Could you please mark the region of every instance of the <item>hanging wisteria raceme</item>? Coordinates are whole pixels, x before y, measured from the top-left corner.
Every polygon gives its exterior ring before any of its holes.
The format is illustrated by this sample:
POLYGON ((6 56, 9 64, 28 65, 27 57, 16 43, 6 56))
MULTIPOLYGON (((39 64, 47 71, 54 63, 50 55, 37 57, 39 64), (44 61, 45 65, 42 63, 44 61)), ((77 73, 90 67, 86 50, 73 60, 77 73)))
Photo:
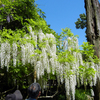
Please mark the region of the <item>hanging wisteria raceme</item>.
POLYGON ((72 39, 73 44, 72 42, 72 48, 75 49, 79 49, 78 40, 77 38, 73 36, 72 39))
POLYGON ((35 69, 37 73, 37 77, 39 80, 40 76, 44 75, 44 69, 43 69, 41 61, 37 61, 35 68, 35 69))
POLYGON ((46 34, 46 37, 48 41, 45 42, 47 42, 47 46, 48 46, 50 47, 46 49, 49 51, 48 49, 50 49, 50 50, 49 54, 50 53, 56 54, 56 43, 55 38, 53 34, 46 34))
POLYGON ((59 71, 60 71, 59 75, 60 73, 60 80, 62 84, 64 80, 63 76, 64 74, 64 68, 62 67, 66 67, 62 65, 64 64, 62 64, 58 67, 60 67, 59 71))
POLYGON ((1 43, 1 68, 5 67, 4 66, 5 53, 5 43, 1 43))
MULTIPOLYGON (((97 80, 97 76, 99 78, 98 72, 96 72, 94 76, 94 85, 95 87, 97 80)), ((100 70, 98 67, 99 67, 98 64, 95 64, 95 70, 98 71, 99 71, 100 70), (99 70, 98 70, 98 69, 99 69, 99 70)))
POLYGON ((60 43, 60 48, 62 48, 62 38, 59 39, 60 43))
POLYGON ((5 61, 5 66, 7 66, 7 71, 9 69, 8 66, 9 68, 10 56, 10 45, 11 44, 7 43, 5 45, 6 49, 5 47, 6 52, 5 61))
POLYGON ((39 33, 38 32, 39 36, 39 41, 40 43, 44 41, 42 40, 46 38, 44 37, 46 37, 44 33, 43 34, 41 29, 39 33))
MULTIPOLYGON (((95 86, 96 85, 97 77, 95 72, 94 77, 91 78, 91 86, 95 86)), ((91 64, 90 68, 91 68, 95 69, 93 70, 96 71, 96 67, 97 65, 95 63, 91 62, 91 64)))
POLYGON ((49 63, 47 61, 48 60, 48 57, 46 52, 46 48, 42 48, 42 53, 41 53, 41 57, 40 56, 44 69, 46 69, 48 65, 47 65, 49 63), (41 58, 42 57, 42 58, 41 58))
POLYGON ((60 76, 61 78, 60 73, 60 63, 58 62, 56 62, 56 73, 58 84, 59 87, 61 79, 60 76))
POLYGON ((68 51, 71 51, 72 45, 72 38, 70 37, 68 37, 67 40, 68 41, 67 46, 68 51))
POLYGON ((1 67, 2 69, 5 65, 7 68, 7 72, 9 68, 8 69, 9 65, 10 59, 10 44, 6 42, 7 43, 1 43, 1 67))
MULTIPOLYGON (((93 79, 93 85, 96 86, 97 80, 97 76, 95 72, 93 79)), ((95 71, 97 70, 95 69, 94 67, 95 71)), ((96 66, 96 65, 95 64, 95 66, 96 66)))
MULTIPOLYGON (((72 99, 75 100, 75 90, 76 82, 75 75, 71 74, 73 75, 70 75, 69 79, 70 83, 70 89, 72 93, 72 99)), ((72 72, 73 72, 73 71, 72 70, 72 72)))
POLYGON ((25 58, 26 60, 25 55, 25 46, 23 45, 21 45, 21 49, 22 59, 22 64, 25 65, 25 58))
POLYGON ((63 45, 63 49, 66 50, 67 48, 67 42, 68 41, 64 40, 63 45))
POLYGON ((13 52, 13 66, 16 66, 16 64, 17 60, 16 62, 17 56, 17 44, 15 43, 12 44, 13 52))
POLYGON ((47 58, 47 72, 48 74, 52 71, 50 69, 49 60, 47 58))
POLYGON ((65 84, 66 96, 69 96, 70 94, 70 87, 69 78, 66 74, 65 79, 65 84))
POLYGON ((34 60, 34 57, 31 56, 34 54, 34 45, 30 43, 25 43, 27 44, 21 45, 21 49, 22 59, 22 64, 25 65, 27 63, 33 64, 34 60))
POLYGON ((78 58, 76 59, 79 59, 79 65, 83 65, 83 63, 82 54, 80 53, 78 53, 78 58))

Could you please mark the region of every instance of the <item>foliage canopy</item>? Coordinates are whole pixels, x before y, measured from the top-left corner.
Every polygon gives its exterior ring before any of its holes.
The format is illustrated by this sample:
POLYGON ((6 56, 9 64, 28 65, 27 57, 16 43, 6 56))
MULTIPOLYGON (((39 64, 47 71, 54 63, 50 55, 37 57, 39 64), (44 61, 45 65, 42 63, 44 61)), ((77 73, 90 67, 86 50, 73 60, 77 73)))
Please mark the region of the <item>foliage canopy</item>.
POLYGON ((84 13, 79 15, 80 17, 80 19, 79 17, 75 23, 77 29, 84 29, 86 26, 86 16, 84 13))

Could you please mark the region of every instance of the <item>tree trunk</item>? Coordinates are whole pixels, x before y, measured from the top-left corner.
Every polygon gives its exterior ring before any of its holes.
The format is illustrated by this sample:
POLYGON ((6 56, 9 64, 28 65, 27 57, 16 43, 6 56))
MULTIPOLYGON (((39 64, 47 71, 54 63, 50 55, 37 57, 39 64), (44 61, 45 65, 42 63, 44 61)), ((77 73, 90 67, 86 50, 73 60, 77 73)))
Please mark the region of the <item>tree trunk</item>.
MULTIPOLYGON (((95 54, 99 59, 100 57, 100 5, 98 1, 99 0, 84 0, 85 4, 86 14, 87 22, 87 24, 86 28, 87 26, 86 33, 87 41, 94 45, 95 54)), ((95 93, 95 100, 100 100, 100 81, 98 77, 97 79, 97 83, 94 91, 95 93)))

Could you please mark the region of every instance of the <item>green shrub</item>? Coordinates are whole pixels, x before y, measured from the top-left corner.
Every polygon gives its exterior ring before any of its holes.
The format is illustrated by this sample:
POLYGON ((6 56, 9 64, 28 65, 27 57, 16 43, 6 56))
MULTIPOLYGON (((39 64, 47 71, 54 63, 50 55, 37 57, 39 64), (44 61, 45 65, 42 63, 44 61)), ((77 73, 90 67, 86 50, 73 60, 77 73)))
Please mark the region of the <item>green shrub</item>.
POLYGON ((90 90, 86 90, 86 91, 83 89, 76 89, 75 94, 75 100, 87 100, 87 99, 86 95, 90 95, 90 90))
POLYGON ((65 95, 61 95, 61 93, 58 97, 58 100, 65 100, 65 95))

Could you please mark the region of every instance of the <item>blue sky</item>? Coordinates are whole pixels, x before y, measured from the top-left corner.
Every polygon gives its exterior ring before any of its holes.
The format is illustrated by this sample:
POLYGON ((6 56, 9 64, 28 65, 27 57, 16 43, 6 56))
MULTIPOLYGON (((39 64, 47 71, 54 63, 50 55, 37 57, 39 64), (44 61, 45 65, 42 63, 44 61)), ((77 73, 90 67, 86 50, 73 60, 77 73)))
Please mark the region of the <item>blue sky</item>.
POLYGON ((38 4, 38 8, 42 9, 43 12, 45 12, 45 17, 46 15, 45 21, 46 19, 47 24, 50 24, 50 28, 54 30, 56 33, 60 34, 62 32, 61 28, 65 28, 67 27, 71 29, 71 30, 74 34, 75 35, 79 35, 78 42, 79 40, 79 45, 82 45, 83 42, 86 42, 85 31, 85 29, 76 29, 75 27, 75 23, 79 17, 79 14, 85 13, 84 2, 84 0, 36 0, 36 4, 38 4))

